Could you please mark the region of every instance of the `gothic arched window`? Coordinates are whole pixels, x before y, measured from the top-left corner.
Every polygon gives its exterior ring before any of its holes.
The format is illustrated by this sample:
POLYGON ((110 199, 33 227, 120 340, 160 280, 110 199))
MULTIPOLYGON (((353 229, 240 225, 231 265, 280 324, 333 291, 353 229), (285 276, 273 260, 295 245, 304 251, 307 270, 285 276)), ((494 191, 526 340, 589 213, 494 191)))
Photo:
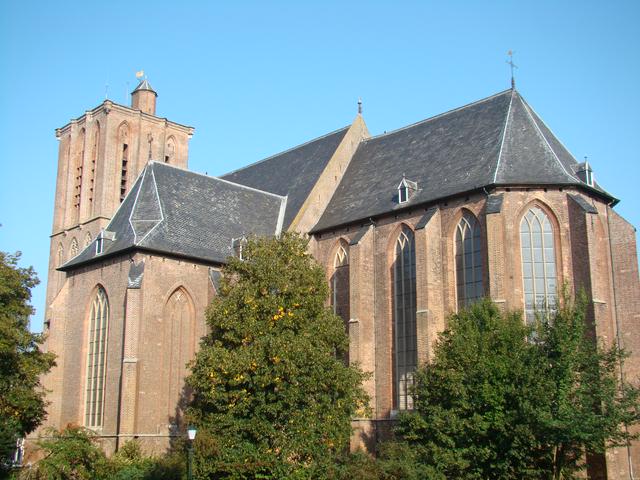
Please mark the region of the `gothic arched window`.
POLYGON ((75 178, 74 201, 74 205, 76 213, 76 221, 79 220, 81 201, 83 174, 83 167, 85 148, 85 136, 86 131, 82 127, 80 135, 79 145, 80 143, 80 149, 77 155, 75 169, 75 178))
POLYGON ((77 239, 74 237, 72 240, 70 247, 69 258, 72 259, 79 254, 78 253, 79 248, 77 239))
POLYGON ((456 274, 457 297, 458 309, 463 308, 478 300, 484 296, 480 228, 479 223, 475 217, 469 212, 464 212, 463 216, 457 226, 455 236, 455 252, 456 274))
POLYGON ((532 322, 535 318, 535 312, 545 312, 555 309, 557 289, 554 238, 552 226, 548 217, 540 207, 532 207, 521 220, 520 229, 523 280, 525 315, 527 322, 532 322))
POLYGON ((164 377, 166 384, 166 406, 168 416, 176 418, 176 411, 182 411, 186 406, 187 399, 184 393, 184 380, 188 373, 187 363, 192 360, 195 354, 196 338, 194 305, 187 291, 179 286, 170 296, 165 305, 163 314, 162 351, 162 370, 160 374, 164 377))
POLYGON ((349 259, 347 251, 344 244, 340 244, 334 258, 333 269, 333 274, 331 278, 331 303, 334 313, 342 318, 345 323, 345 327, 348 323, 350 314, 349 266, 349 259))
POLYGON ((176 142, 174 137, 170 136, 167 140, 165 150, 165 163, 173 164, 175 162, 176 146, 176 142))
POLYGON ((64 262, 64 249, 62 245, 62 243, 59 243, 57 250, 57 267, 61 266, 64 262))
POLYGON ((397 239, 395 246, 395 260, 393 266, 393 301, 394 305, 393 314, 394 352, 394 407, 399 410, 413 409, 413 399, 409 391, 413 383, 413 377, 417 364, 416 294, 416 274, 414 233, 408 228, 404 227, 397 239))
POLYGON ((100 126, 99 122, 96 122, 95 130, 93 138, 93 143, 91 157, 91 169, 90 173, 89 194, 89 204, 91 209, 90 214, 92 213, 94 196, 95 183, 95 179, 97 164, 99 148, 100 138, 100 126))
POLYGON ((128 185, 127 186, 129 164, 128 166, 129 158, 128 140, 129 131, 127 123, 123 122, 120 126, 118 132, 118 141, 121 165, 120 178, 120 202, 122 202, 126 196, 128 185))
POLYGON ((85 427, 98 428, 103 426, 104 396, 106 373, 107 341, 109 313, 109 305, 106 293, 102 287, 98 287, 97 293, 92 301, 89 318, 89 330, 87 354, 87 365, 85 397, 85 427))

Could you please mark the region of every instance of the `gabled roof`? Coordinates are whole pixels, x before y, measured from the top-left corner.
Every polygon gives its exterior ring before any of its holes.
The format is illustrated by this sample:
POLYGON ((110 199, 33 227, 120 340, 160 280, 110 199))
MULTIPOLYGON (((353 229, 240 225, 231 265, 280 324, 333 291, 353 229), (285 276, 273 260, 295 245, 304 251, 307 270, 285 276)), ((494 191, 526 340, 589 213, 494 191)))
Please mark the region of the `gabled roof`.
MULTIPOLYGON (((487 98, 395 131, 365 140, 359 146, 325 212, 313 230, 317 231, 369 218, 413 205, 426 203, 489 186, 508 185, 577 185, 589 189, 574 173, 578 163, 575 159, 516 91, 511 89, 487 98), (418 189, 406 203, 398 204, 396 187, 404 175, 417 183, 418 189)), ((613 199, 609 194, 597 186, 591 190, 613 199)))
POLYGON ((105 230, 116 237, 112 240, 105 239, 103 253, 96 255, 96 239, 77 256, 62 266, 59 270, 67 270, 73 267, 129 250, 150 250, 170 255, 193 258, 215 263, 223 263, 232 253, 232 239, 247 235, 269 236, 280 233, 287 201, 285 197, 240 185, 221 179, 190 172, 162 163, 150 162, 142 172, 105 230))
POLYGON ((350 127, 348 126, 243 168, 224 175, 221 178, 262 190, 275 193, 287 197, 287 206, 285 214, 283 228, 287 228, 291 223, 302 206, 307 197, 350 127))

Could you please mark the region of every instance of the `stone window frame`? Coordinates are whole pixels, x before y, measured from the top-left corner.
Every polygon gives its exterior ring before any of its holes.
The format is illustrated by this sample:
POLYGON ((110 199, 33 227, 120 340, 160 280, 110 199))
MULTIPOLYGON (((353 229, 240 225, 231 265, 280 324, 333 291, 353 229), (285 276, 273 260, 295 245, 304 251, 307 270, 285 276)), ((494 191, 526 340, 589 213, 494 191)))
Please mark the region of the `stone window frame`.
POLYGON ((85 376, 84 397, 84 408, 83 423, 85 427, 92 429, 101 429, 104 424, 104 414, 108 349, 109 320, 110 310, 108 296, 105 289, 102 285, 98 285, 94 290, 91 300, 88 316, 86 340, 87 339, 85 376))
POLYGON ((453 251, 455 286, 456 306, 458 310, 462 309, 483 298, 486 294, 485 287, 485 260, 486 256, 484 250, 483 233, 483 229, 479 219, 473 212, 465 208, 460 210, 459 217, 454 227, 453 236, 453 251), (465 232, 461 230, 461 225, 465 230, 469 229, 472 233, 471 242, 472 240, 471 261, 472 278, 471 281, 467 278, 463 267, 463 277, 461 283, 459 263, 461 260, 464 263, 467 252, 463 242, 459 242, 459 236, 465 232), (474 296, 470 297, 466 295, 467 286, 470 284, 476 284, 476 290, 474 296), (463 243, 462 255, 460 255, 459 243, 463 243), (479 283, 480 292, 476 291, 479 283), (463 287, 463 297, 461 294, 461 287, 463 287))
POLYGON ((391 242, 390 257, 391 288, 390 293, 392 321, 391 329, 392 353, 391 357, 393 376, 392 384, 393 412, 413 409, 413 397, 409 394, 409 390, 413 384, 414 377, 413 373, 418 366, 417 351, 417 284, 416 249, 416 238, 415 233, 409 225, 402 223, 390 238, 391 242), (401 264, 397 263, 398 258, 405 254, 407 245, 409 249, 409 262, 406 266, 406 257, 401 264), (400 325, 405 332, 404 336, 399 335, 400 325), (399 284, 403 290, 401 294, 397 294, 399 284), (402 298, 403 307, 399 306, 398 298, 402 298), (399 321, 399 314, 402 309, 402 322, 399 321), (408 278, 405 274, 407 265, 409 267, 408 278), (401 340, 405 345, 402 349, 399 344, 401 340), (402 356, 402 373, 399 363, 402 356), (405 334, 407 329, 411 330, 410 335, 405 334), (412 343, 409 347, 405 346, 408 342, 412 343), (400 272, 401 278, 397 277, 400 272), (406 291, 407 282, 409 287, 406 291))
POLYGON ((517 228, 517 235, 519 247, 518 251, 520 258, 519 265, 522 284, 522 296, 524 320, 528 323, 533 323, 537 313, 547 314, 555 310, 558 298, 558 288, 562 280, 559 258, 560 258, 559 231, 557 217, 550 208, 538 201, 533 201, 524 207, 518 217, 517 228), (539 242, 535 241, 533 235, 537 232, 523 232, 523 225, 531 225, 527 216, 532 212, 533 220, 540 222, 541 218, 547 221, 548 228, 545 233, 545 225, 540 223, 541 228, 539 242), (541 248, 541 265, 536 268, 534 248, 541 248), (528 294, 534 296, 533 304, 527 298, 528 294), (526 233, 527 237, 527 246, 523 242, 523 237, 526 233), (544 296, 541 302, 534 298, 540 295, 544 296), (531 288, 527 287, 527 279, 531 280, 531 288), (527 268, 526 264, 531 264, 531 269, 527 268), (539 243, 540 247, 535 247, 535 243, 539 243), (553 272, 548 272, 551 265, 553 272), (530 269, 531 276, 526 275, 530 269), (542 216, 538 215, 536 211, 540 212, 542 216), (541 287, 542 293, 538 293, 541 287))

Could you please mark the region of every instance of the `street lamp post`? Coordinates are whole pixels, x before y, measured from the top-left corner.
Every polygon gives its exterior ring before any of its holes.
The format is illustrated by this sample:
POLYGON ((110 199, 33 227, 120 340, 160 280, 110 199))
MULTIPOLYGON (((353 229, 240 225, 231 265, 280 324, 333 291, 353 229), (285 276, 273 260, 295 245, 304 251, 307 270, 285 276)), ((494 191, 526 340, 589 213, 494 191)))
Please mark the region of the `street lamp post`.
POLYGON ((191 426, 187 428, 188 441, 189 439, 188 462, 188 480, 192 480, 192 471, 193 449, 193 441, 195 438, 197 431, 195 427, 191 426))

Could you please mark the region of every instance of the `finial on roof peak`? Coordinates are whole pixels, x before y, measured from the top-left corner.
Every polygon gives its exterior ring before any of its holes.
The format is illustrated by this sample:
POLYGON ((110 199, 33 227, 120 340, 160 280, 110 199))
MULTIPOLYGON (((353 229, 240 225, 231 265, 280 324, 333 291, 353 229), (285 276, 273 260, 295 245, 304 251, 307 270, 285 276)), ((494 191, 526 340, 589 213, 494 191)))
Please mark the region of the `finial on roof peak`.
POLYGON ((358 114, 361 115, 362 113, 362 100, 359 96, 358 100, 357 105, 358 103, 358 114))
POLYGON ((515 84, 514 69, 519 68, 513 62, 513 56, 514 52, 510 49, 507 53, 510 59, 505 62, 510 65, 511 75, 511 88, 515 90, 515 84))

